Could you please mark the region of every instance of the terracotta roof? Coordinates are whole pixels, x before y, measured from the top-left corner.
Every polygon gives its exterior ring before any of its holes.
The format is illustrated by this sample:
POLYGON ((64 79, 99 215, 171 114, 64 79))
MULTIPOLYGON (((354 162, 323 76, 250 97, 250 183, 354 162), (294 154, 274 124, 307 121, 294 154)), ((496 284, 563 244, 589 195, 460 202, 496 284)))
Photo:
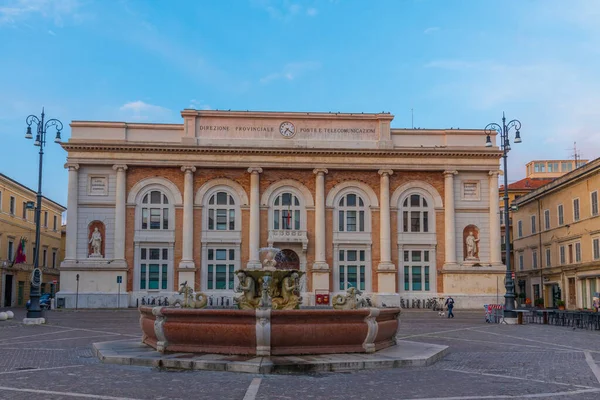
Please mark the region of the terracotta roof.
MULTIPOLYGON (((508 190, 523 190, 525 191, 530 190, 534 190, 551 182, 556 178, 524 178, 524 179, 514 182, 508 185, 508 190)), ((500 186, 500 190, 504 190, 504 185, 500 186)))

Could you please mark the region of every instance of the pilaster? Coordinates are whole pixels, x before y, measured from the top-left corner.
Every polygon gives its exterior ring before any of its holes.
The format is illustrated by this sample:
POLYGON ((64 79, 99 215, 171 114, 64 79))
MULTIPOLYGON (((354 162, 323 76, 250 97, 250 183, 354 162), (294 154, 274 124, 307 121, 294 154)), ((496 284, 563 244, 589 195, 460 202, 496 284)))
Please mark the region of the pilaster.
POLYGON ((326 261, 326 228, 325 205, 325 176, 328 172, 328 170, 324 168, 317 168, 312 171, 316 176, 315 210, 315 261, 313 265, 313 271, 317 270, 329 272, 329 267, 326 261))
POLYGON ((489 182, 490 194, 489 192, 490 202, 490 259, 490 263, 497 266, 502 265, 501 254, 501 238, 500 233, 499 204, 498 171, 490 171, 489 174, 490 177, 489 182))
POLYGON ((77 236, 78 214, 78 174, 79 164, 73 163, 68 163, 64 165, 68 170, 68 194, 67 209, 66 248, 65 261, 74 261, 76 258, 77 236))
POLYGON ((444 268, 457 266, 456 253, 455 204, 454 183, 454 177, 459 172, 455 171, 444 171, 445 183, 445 243, 445 261, 444 268))
MULTIPOLYGON (((185 173, 184 180, 183 217, 183 228, 182 258, 179 264, 179 269, 194 269, 195 267, 193 256, 193 236, 194 222, 193 213, 194 191, 193 184, 196 167, 192 166, 182 166, 181 171, 185 173)), ((180 283, 182 278, 180 275, 180 283)))
POLYGON ((259 167, 250 167, 247 172, 251 174, 250 205, 250 216, 249 239, 249 260, 247 266, 248 269, 261 269, 261 264, 259 256, 260 240, 260 189, 259 185, 260 181, 260 174, 264 171, 259 167))
POLYGON ((113 165, 113 168, 116 172, 116 184, 115 207, 115 222, 114 245, 114 249, 113 258, 116 260, 125 261, 125 241, 126 219, 126 175, 127 165, 122 164, 113 165))

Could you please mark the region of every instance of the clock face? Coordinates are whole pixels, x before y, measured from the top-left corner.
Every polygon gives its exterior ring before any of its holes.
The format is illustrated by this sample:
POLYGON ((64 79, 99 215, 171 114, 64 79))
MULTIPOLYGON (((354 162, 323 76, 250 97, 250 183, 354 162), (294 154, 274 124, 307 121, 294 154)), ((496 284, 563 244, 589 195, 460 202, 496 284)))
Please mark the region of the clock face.
POLYGON ((280 128, 280 133, 285 137, 290 138, 294 136, 295 134, 295 126, 290 122, 285 122, 281 123, 280 128))

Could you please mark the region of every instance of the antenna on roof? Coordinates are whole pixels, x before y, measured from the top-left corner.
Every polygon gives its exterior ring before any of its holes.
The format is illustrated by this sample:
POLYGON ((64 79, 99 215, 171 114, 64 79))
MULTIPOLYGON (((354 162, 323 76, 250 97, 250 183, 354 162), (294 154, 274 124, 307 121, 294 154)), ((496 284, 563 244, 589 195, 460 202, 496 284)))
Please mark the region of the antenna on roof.
POLYGON ((574 142, 573 153, 572 155, 574 159, 575 163, 575 169, 578 168, 578 160, 581 160, 581 155, 579 151, 578 153, 576 146, 576 142, 574 142))

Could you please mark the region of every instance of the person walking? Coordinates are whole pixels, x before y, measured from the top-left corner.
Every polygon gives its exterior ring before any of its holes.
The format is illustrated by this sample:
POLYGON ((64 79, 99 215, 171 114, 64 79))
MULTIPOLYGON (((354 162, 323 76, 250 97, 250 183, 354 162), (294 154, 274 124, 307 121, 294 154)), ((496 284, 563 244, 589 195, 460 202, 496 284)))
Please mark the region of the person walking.
POLYGON ((446 301, 445 304, 448 308, 448 318, 454 318, 453 309, 454 305, 454 301, 452 297, 450 296, 449 296, 446 301))

